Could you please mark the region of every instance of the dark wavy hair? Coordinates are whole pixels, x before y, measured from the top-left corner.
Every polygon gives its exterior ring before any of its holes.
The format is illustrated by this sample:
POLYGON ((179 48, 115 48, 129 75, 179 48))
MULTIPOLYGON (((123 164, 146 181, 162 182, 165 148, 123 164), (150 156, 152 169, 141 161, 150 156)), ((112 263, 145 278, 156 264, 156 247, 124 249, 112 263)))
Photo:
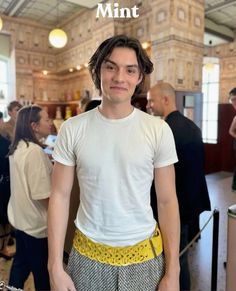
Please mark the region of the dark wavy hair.
POLYGON ((101 100, 91 100, 91 101, 87 103, 84 111, 87 112, 85 111, 89 111, 95 108, 101 104, 101 100))
POLYGON ((153 69, 153 64, 137 39, 123 35, 116 35, 102 42, 95 52, 91 58, 89 62, 89 70, 96 88, 99 90, 99 94, 101 95, 101 84, 100 71, 102 63, 105 59, 108 56, 112 53, 113 49, 117 47, 128 48, 132 49, 135 51, 141 76, 142 74, 142 81, 136 86, 135 93, 140 92, 142 87, 145 80, 145 76, 152 73, 153 69))
POLYGON ((37 137, 36 137, 31 125, 32 122, 37 123, 39 122, 41 118, 40 113, 43 109, 39 106, 37 105, 33 105, 31 106, 27 106, 22 108, 18 111, 15 129, 14 136, 11 146, 10 145, 9 155, 12 155, 16 149, 20 140, 26 141, 27 147, 29 142, 32 142, 41 146, 43 145, 38 141, 37 137))
POLYGON ((236 87, 232 89, 229 93, 229 95, 231 95, 236 96, 236 87))

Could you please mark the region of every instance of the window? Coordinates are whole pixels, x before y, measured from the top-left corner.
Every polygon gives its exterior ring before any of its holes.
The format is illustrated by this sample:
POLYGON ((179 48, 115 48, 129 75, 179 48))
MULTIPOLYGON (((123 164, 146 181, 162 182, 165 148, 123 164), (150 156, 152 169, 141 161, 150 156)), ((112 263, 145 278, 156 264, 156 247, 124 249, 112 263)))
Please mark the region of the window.
POLYGON ((219 91, 219 69, 220 71, 219 63, 219 59, 215 58, 204 58, 203 75, 202 85, 203 99, 203 110, 202 129, 203 141, 206 143, 217 143, 218 135, 217 136, 218 128, 218 113, 219 91))
POLYGON ((1 57, 0 58, 0 73, 1 71, 0 78, 0 111, 4 113, 4 118, 8 117, 7 116, 7 110, 6 108, 8 103, 9 97, 9 78, 8 65, 8 61, 1 57))

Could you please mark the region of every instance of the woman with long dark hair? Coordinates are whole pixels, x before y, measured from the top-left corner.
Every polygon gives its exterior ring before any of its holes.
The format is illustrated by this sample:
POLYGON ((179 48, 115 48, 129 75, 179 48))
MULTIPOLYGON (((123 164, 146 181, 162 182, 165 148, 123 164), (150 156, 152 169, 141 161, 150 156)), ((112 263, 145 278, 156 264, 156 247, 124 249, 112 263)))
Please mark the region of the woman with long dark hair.
POLYGON ((35 290, 49 290, 50 286, 47 268, 48 251, 47 246, 47 210, 51 187, 50 179, 52 166, 50 161, 44 152, 40 140, 48 136, 51 130, 51 122, 46 111, 44 111, 41 107, 33 105, 21 109, 18 113, 14 138, 9 152, 10 170, 11 195, 8 206, 8 214, 9 220, 16 230, 15 234, 16 240, 16 252, 10 274, 9 284, 17 288, 22 288, 31 271, 34 278, 35 290))

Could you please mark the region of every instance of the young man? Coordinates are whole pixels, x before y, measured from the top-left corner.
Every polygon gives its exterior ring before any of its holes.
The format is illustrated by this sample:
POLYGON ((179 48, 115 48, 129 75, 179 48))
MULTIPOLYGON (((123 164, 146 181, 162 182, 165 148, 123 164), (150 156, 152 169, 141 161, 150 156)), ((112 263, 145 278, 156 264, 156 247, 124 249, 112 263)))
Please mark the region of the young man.
POLYGON ((90 60, 89 67, 94 82, 102 98, 100 106, 70 119, 63 124, 59 134, 53 155, 55 162, 52 184, 52 194, 50 200, 48 217, 49 231, 49 268, 52 290, 115 291, 115 290, 130 291, 179 290, 179 219, 178 206, 175 189, 175 179, 173 163, 177 162, 173 136, 169 127, 164 121, 156 121, 155 118, 131 106, 131 98, 140 87, 146 75, 152 73, 153 65, 137 40, 123 35, 118 35, 105 40, 98 48, 90 60), (70 193, 74 177, 75 165, 80 187, 80 204, 75 223, 77 228, 68 265, 68 275, 63 268, 63 249, 69 211, 70 193), (150 189, 154 173, 156 183, 160 229, 156 225, 150 204, 150 189), (164 249, 164 257, 162 251, 162 245, 164 249))
MULTIPOLYGON (((236 115, 233 119, 229 129, 229 134, 234 138, 233 145, 234 153, 236 158, 236 115)), ((233 88, 229 93, 229 100, 235 110, 236 110, 236 88, 233 88)), ((235 168, 232 183, 232 192, 236 192, 236 166, 235 168)))
POLYGON ((8 139, 8 140, 12 141, 13 137, 14 131, 17 115, 17 113, 22 106, 17 100, 10 102, 8 106, 7 105, 8 113, 8 114, 10 117, 9 121, 5 122, 0 125, 0 133, 3 137, 8 139))
MULTIPOLYGON (((147 107, 154 115, 163 117, 172 130, 175 139, 176 149, 179 161, 175 164, 176 186, 176 190, 179 204, 181 227, 180 249, 182 250, 188 243, 188 237, 195 224, 197 224, 198 228, 199 214, 206 210, 210 210, 210 203, 204 170, 204 147, 201 135, 201 131, 194 122, 182 115, 176 108, 175 95, 175 89, 168 83, 163 83, 155 84, 149 91, 147 97, 148 102, 147 107)), ((180 264, 181 268, 180 275, 180 290, 191 290, 187 252, 180 258, 180 264)), ((195 227, 194 237, 197 231, 198 232, 195 227)))

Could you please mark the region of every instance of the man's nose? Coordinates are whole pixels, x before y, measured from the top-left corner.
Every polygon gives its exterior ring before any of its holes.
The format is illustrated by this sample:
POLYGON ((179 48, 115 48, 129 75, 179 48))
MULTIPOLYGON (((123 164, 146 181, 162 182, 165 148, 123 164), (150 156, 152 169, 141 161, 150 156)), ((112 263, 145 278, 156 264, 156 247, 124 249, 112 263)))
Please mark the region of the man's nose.
POLYGON ((117 69, 114 75, 113 79, 118 82, 123 82, 124 80, 124 70, 123 72, 122 68, 118 68, 120 69, 117 69))

